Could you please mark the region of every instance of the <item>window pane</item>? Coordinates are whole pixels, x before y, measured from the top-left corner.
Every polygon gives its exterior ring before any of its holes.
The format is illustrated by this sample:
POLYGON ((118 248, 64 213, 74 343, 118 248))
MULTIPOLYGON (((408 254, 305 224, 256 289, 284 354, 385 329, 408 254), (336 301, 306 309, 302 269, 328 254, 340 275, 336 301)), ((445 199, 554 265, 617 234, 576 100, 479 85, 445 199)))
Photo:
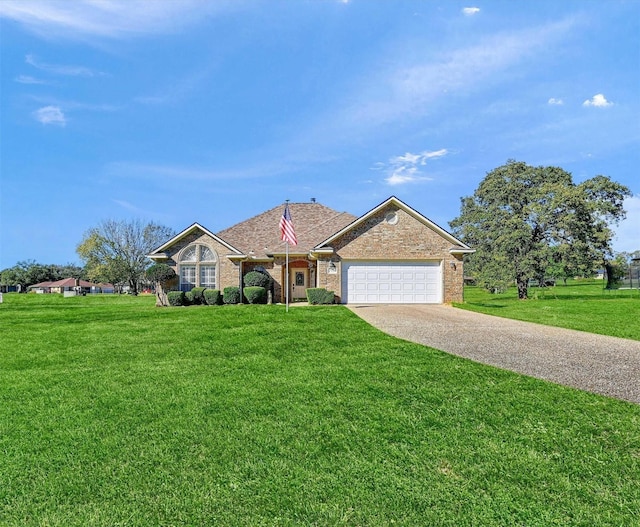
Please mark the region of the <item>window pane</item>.
POLYGON ((196 250, 195 246, 191 246, 186 249, 183 253, 181 257, 181 261, 186 262, 195 262, 196 260, 196 250))
POLYGON ((181 266, 180 279, 180 287, 182 291, 190 291, 196 284, 196 270, 195 266, 181 266))
POLYGON ((216 261, 216 258, 214 252, 208 247, 203 245, 201 246, 200 247, 200 261, 207 262, 211 262, 216 261))
POLYGON ((215 279, 215 266, 200 266, 200 287, 216 288, 215 279))

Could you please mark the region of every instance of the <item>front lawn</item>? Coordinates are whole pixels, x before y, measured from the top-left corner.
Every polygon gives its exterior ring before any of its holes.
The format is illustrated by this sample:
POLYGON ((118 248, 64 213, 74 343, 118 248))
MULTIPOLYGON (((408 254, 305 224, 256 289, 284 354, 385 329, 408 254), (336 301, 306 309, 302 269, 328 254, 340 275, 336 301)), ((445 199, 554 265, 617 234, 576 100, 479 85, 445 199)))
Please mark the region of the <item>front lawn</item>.
POLYGON ((528 300, 518 300, 516 287, 512 287, 503 294, 492 294, 479 287, 465 287, 465 303, 455 305, 460 308, 497 316, 630 339, 640 340, 640 291, 636 289, 605 290, 603 280, 570 280, 565 286, 560 282, 555 287, 530 287, 528 300))
POLYGON ((54 295, 5 295, 0 314, 0 526, 155 526, 444 525, 459 526, 636 525, 640 523, 640 406, 491 368, 384 335, 341 306, 291 308, 287 314, 283 306, 208 306, 157 309, 152 297, 83 297, 63 299, 54 295))

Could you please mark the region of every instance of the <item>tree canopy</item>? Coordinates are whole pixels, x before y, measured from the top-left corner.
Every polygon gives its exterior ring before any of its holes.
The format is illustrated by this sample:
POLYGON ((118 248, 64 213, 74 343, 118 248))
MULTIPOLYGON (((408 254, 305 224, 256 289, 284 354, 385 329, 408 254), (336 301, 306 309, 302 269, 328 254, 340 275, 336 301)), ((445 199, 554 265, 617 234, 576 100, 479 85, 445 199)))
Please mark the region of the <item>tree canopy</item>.
POLYGON ((20 286, 21 290, 25 291, 28 286, 39 283, 49 281, 55 281, 67 278, 84 278, 84 272, 82 268, 72 264, 61 265, 53 264, 40 264, 33 260, 24 260, 18 262, 13 267, 5 269, 0 273, 0 282, 4 285, 13 285, 20 286))
POLYGON ((82 240, 75 250, 85 263, 85 269, 89 278, 95 281, 111 282, 115 285, 128 284, 135 295, 138 291, 140 282, 144 278, 146 269, 151 261, 146 257, 151 251, 174 235, 174 231, 167 227, 152 222, 146 224, 139 220, 127 221, 108 220, 85 232, 82 240))
POLYGON ((449 224, 455 235, 476 250, 467 268, 488 289, 500 289, 516 280, 519 298, 526 298, 528 281, 532 278, 542 278, 549 272, 572 276, 589 273, 603 264, 612 255, 611 242, 613 235, 611 227, 625 217, 622 201, 631 194, 629 189, 605 176, 599 175, 578 184, 573 183, 571 174, 558 167, 535 167, 510 159, 506 164, 493 170, 486 175, 472 196, 461 198, 461 214, 449 224))

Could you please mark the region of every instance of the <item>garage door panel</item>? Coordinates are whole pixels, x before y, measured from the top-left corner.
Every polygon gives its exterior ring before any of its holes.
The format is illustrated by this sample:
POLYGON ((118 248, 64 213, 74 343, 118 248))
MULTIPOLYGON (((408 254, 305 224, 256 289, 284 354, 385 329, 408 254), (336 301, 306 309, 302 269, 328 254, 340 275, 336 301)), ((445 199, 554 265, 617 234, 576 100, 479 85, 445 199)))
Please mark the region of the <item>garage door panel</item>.
POLYGON ((442 276, 440 262, 380 262, 374 263, 366 262, 343 262, 342 273, 342 280, 343 302, 356 303, 440 303, 442 299, 442 276))

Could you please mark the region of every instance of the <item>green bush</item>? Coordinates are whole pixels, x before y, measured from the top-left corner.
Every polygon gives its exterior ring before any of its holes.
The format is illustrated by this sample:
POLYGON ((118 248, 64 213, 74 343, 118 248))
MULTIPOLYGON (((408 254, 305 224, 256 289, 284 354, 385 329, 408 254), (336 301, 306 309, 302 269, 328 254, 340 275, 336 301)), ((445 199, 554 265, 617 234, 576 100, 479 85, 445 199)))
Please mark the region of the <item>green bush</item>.
POLYGON ((216 289, 205 289, 204 294, 204 300, 207 305, 220 305, 222 302, 222 295, 220 291, 216 289))
POLYGON ((192 305, 195 303, 193 291, 189 291, 184 293, 185 299, 185 305, 192 305))
POLYGON ((173 268, 164 263, 159 263, 151 265, 146 271, 145 274, 148 280, 155 282, 164 283, 175 278, 176 274, 173 268))
POLYGON ((167 299, 170 306, 182 306, 186 305, 185 293, 181 291, 169 291, 167 294, 167 299))
POLYGON ((271 283, 271 278, 268 274, 258 271, 249 271, 243 278, 243 283, 245 287, 262 287, 269 290, 271 283))
POLYGON ((335 299, 334 293, 333 291, 329 291, 323 288, 307 288, 306 293, 308 302, 313 305, 328 304, 333 304, 335 299))
POLYGON ((223 293, 223 302, 226 304, 239 304, 241 301, 240 288, 236 286, 233 286, 224 288, 223 293))
POLYGON ((249 304, 262 304, 266 303, 267 299, 267 291, 264 287, 256 286, 250 286, 243 289, 245 299, 246 299, 249 304))
POLYGON ((193 295, 193 304, 205 304, 204 295, 205 288, 203 287, 196 287, 191 290, 191 292, 193 295))

